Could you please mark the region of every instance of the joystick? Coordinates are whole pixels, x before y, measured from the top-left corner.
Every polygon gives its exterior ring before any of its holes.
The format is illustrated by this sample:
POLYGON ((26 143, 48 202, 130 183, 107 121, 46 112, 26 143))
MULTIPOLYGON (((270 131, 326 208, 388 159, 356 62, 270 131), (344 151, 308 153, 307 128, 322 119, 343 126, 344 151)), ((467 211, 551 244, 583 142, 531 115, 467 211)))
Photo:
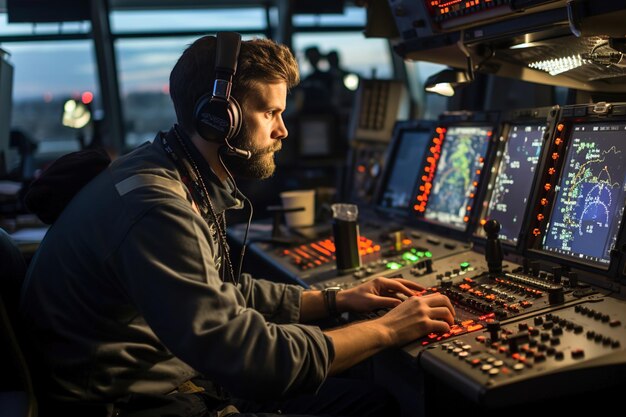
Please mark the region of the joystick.
POLYGON ((498 237, 498 234, 501 228, 500 224, 496 219, 491 219, 486 222, 483 227, 487 237, 487 241, 485 251, 485 258, 487 262, 490 274, 497 274, 502 272, 502 267, 503 255, 500 241, 498 237))

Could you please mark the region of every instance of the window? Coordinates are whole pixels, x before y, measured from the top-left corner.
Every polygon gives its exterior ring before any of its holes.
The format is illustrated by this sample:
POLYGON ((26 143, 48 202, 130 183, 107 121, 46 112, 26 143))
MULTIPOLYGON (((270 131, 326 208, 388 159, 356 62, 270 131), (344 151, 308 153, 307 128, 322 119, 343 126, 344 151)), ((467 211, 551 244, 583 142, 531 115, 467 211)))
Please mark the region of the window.
POLYGON ((417 116, 415 117, 428 120, 436 120, 440 114, 447 110, 448 98, 438 94, 428 93, 424 93, 424 83, 430 76, 448 67, 443 65, 420 61, 405 61, 411 96, 414 102, 421 103, 417 116))
POLYGON ((333 26, 346 26, 359 25, 364 27, 366 20, 366 9, 357 7, 344 7, 344 14, 320 14, 316 15, 308 14, 294 15, 293 20, 294 27, 307 27, 312 26, 316 27, 333 26))
MULTIPOLYGON (((357 73, 360 77, 388 79, 393 77, 393 70, 391 62, 390 50, 387 41, 383 39, 365 38, 362 33, 342 32, 321 32, 317 33, 295 33, 293 39, 293 44, 300 68, 301 77, 304 78, 311 73, 312 69, 304 57, 304 52, 308 47, 316 46, 323 56, 334 50, 338 52, 341 66, 348 71, 357 73)), ((328 69, 327 64, 322 60, 320 64, 322 70, 328 69)))
MULTIPOLYGON (((4 43, 1 47, 9 52, 14 71, 12 128, 20 130, 38 144, 35 156, 36 166, 66 153, 79 149, 81 136, 88 144, 92 134, 89 127, 74 129, 62 125, 63 106, 66 100, 72 98, 80 98, 84 92, 91 92, 96 99, 91 105, 93 112, 97 115, 101 107, 98 101, 99 93, 97 81, 97 73, 92 42, 88 40, 76 41, 43 41, 4 43)), ((24 174, 32 176, 32 171, 24 174)))
POLYGON ((209 33, 219 30, 257 31, 262 32, 265 28, 265 8, 258 7, 256 8, 242 8, 230 9, 226 8, 214 9, 205 9, 157 10, 149 11, 135 10, 111 11, 111 30, 113 34, 164 32, 204 32, 209 33))
POLYGON ((0 36, 15 35, 48 35, 71 34, 75 34, 79 33, 86 34, 91 32, 91 23, 87 21, 77 22, 51 23, 40 23, 36 24, 26 23, 8 23, 8 15, 5 13, 0 13, 0 36))

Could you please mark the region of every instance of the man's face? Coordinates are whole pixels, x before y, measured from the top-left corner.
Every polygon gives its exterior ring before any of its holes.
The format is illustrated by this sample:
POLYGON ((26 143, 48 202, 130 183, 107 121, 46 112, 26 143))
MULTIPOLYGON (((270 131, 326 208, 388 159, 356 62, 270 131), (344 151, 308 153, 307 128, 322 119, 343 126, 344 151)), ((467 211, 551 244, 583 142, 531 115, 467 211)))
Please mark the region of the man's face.
POLYGON ((234 176, 250 179, 264 179, 270 177, 275 170, 274 153, 282 148, 281 140, 286 138, 288 133, 282 119, 282 114, 286 106, 287 87, 285 82, 265 83, 258 82, 255 86, 253 92, 241 103, 243 115, 243 123, 240 133, 235 137, 230 139, 230 144, 235 147, 251 151, 252 157, 248 160, 230 156, 225 157, 227 165, 233 172, 234 176))

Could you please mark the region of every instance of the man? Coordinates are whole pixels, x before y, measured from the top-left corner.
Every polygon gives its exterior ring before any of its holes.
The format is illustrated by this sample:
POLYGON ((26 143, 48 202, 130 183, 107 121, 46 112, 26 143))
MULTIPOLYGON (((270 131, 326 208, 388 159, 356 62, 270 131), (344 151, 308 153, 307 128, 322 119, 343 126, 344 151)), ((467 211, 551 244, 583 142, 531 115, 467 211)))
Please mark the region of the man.
POLYGON ((288 89, 298 82, 297 65, 288 49, 265 39, 242 43, 232 92, 243 108, 243 126, 228 147, 251 151, 249 161, 232 155, 224 145, 205 140, 198 132, 195 107, 202 96, 209 92, 215 77, 216 38, 206 36, 193 43, 182 55, 170 75, 170 90, 179 125, 117 160, 87 185, 73 199, 51 227, 30 266, 22 295, 21 311, 31 325, 51 380, 44 385, 51 399, 69 404, 106 404, 119 415, 215 415, 235 404, 243 411, 364 415, 354 404, 332 408, 333 399, 324 401, 322 393, 348 398, 352 388, 333 393, 331 377, 386 348, 401 345, 432 332, 445 332, 453 321, 453 308, 444 295, 412 296, 421 287, 406 280, 377 279, 357 287, 337 293, 335 303, 319 291, 305 291, 300 287, 253 279, 245 273, 238 277, 225 240, 224 211, 242 205, 229 171, 236 177, 267 178, 274 170, 273 156, 288 134, 282 119, 288 89), (382 308, 394 308, 381 318, 323 332, 319 327, 302 324, 344 311, 366 312, 382 308))

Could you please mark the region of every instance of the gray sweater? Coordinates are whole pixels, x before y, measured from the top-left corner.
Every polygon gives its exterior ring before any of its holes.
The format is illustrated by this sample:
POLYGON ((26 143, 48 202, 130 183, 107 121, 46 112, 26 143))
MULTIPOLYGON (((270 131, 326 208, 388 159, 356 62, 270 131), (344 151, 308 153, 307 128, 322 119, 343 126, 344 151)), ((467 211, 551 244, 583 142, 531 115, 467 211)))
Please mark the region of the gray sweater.
MULTIPOLYGON (((326 377, 333 355, 331 342, 318 327, 299 324, 301 287, 253 279, 244 273, 238 285, 223 282, 216 267, 219 258, 214 229, 193 209, 191 197, 174 164, 163 149, 158 135, 155 140, 118 159, 77 194, 47 233, 30 266, 22 295, 21 312, 32 327, 52 377, 50 392, 56 399, 112 402, 131 393, 161 394, 170 392, 183 382, 200 374, 220 385, 232 394, 244 398, 275 398, 315 391, 326 377)), ((218 214, 238 203, 228 191, 228 186, 209 173, 207 187, 218 214)))

